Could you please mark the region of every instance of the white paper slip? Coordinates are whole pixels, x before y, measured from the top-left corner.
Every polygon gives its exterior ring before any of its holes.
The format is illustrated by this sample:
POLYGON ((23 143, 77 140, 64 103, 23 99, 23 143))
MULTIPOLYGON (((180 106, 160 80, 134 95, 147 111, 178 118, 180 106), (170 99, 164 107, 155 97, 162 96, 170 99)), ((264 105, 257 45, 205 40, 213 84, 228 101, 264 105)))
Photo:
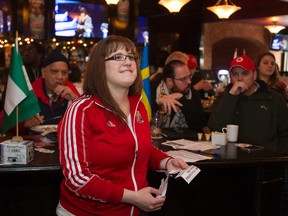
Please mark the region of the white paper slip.
POLYGON ((206 156, 191 152, 184 150, 178 150, 176 151, 170 151, 166 152, 168 155, 174 158, 180 158, 184 160, 186 162, 196 162, 202 160, 208 160, 213 158, 214 157, 210 157, 206 156))
POLYGON ((201 170, 197 167, 193 165, 190 166, 190 167, 180 172, 179 173, 175 178, 177 178, 181 177, 189 184, 198 174, 201 170))
POLYGON ((160 197, 164 197, 166 194, 168 186, 169 176, 170 175, 167 175, 164 181, 164 177, 161 181, 161 185, 160 183, 159 189, 162 193, 161 194, 156 196, 156 198, 160 197))
POLYGON ((164 145, 170 146, 175 149, 183 149, 197 151, 205 151, 213 149, 216 149, 220 147, 218 146, 213 144, 209 141, 194 141, 182 139, 178 139, 180 140, 167 141, 162 143, 164 145))

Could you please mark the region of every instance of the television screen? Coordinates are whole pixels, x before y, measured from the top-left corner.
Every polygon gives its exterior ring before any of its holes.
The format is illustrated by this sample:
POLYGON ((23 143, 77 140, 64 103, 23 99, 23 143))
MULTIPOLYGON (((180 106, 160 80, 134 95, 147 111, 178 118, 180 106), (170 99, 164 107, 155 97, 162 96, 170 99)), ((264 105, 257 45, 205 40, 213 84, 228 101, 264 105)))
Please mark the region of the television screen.
POLYGON ((271 45, 270 48, 271 50, 280 51, 287 51, 288 49, 288 35, 279 34, 275 34, 272 39, 271 45))
POLYGON ((62 37, 68 37, 91 38, 106 38, 108 35, 108 6, 103 4, 99 4, 81 0, 55 0, 55 36, 62 37))

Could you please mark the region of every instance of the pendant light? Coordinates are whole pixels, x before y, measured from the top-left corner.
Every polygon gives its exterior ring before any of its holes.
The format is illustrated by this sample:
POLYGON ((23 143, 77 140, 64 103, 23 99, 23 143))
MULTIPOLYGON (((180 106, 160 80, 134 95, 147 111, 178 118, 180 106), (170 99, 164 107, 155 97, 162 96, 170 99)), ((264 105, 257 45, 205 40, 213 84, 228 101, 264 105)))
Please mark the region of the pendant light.
POLYGON ((266 28, 271 32, 269 33, 274 33, 275 34, 284 29, 285 28, 287 27, 281 25, 277 25, 276 22, 272 22, 274 23, 271 25, 266 25, 265 28, 266 28))
POLYGON ((214 6, 208 7, 206 8, 211 11, 217 15, 219 19, 228 19, 232 14, 241 9, 241 7, 237 6, 229 0, 218 0, 218 1, 214 6))
POLYGON ((159 4, 163 5, 165 7, 169 10, 170 13, 175 13, 179 12, 182 7, 190 1, 191 0, 160 0, 159 4))
POLYGON ((106 0, 106 3, 109 5, 117 5, 119 1, 120 0, 106 0))

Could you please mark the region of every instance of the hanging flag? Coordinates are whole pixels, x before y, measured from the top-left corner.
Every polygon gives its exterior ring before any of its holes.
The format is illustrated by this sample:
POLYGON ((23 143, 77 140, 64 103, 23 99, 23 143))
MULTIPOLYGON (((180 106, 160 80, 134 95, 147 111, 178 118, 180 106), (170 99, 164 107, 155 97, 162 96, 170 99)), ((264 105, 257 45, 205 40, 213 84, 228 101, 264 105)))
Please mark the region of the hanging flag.
POLYGON ((141 64, 140 66, 143 83, 142 98, 142 100, 144 104, 148 114, 148 118, 150 122, 150 120, 152 115, 151 106, 151 97, 150 78, 149 62, 148 57, 148 43, 146 43, 143 50, 141 64))
POLYGON ((237 51, 238 53, 237 47, 234 52, 234 54, 233 59, 237 58, 238 54, 237 51))
POLYGON ((10 128, 32 116, 40 112, 40 109, 27 74, 26 70, 23 64, 22 58, 18 48, 18 40, 16 36, 16 39, 13 50, 10 66, 10 70, 7 83, 5 100, 4 105, 4 111, 2 123, 2 134, 9 130, 10 128))

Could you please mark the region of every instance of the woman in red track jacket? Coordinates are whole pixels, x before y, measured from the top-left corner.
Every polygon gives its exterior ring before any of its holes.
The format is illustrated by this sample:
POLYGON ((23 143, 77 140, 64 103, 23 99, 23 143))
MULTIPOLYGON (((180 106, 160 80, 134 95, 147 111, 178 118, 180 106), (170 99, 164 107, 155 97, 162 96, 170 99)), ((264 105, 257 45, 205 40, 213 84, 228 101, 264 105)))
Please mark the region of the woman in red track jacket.
POLYGON ((61 185, 60 200, 57 210, 58 215, 84 215, 131 216, 140 215, 140 211, 150 211, 159 210, 164 203, 165 197, 155 198, 154 194, 162 194, 159 190, 148 186, 146 176, 148 169, 170 169, 188 168, 187 164, 179 159, 171 159, 164 153, 152 146, 150 131, 150 126, 145 108, 141 100, 142 80, 139 68, 138 56, 135 45, 129 39, 119 36, 111 36, 97 43, 90 54, 84 81, 84 96, 76 100, 68 109, 58 128, 60 159, 64 175, 64 179, 61 185))

